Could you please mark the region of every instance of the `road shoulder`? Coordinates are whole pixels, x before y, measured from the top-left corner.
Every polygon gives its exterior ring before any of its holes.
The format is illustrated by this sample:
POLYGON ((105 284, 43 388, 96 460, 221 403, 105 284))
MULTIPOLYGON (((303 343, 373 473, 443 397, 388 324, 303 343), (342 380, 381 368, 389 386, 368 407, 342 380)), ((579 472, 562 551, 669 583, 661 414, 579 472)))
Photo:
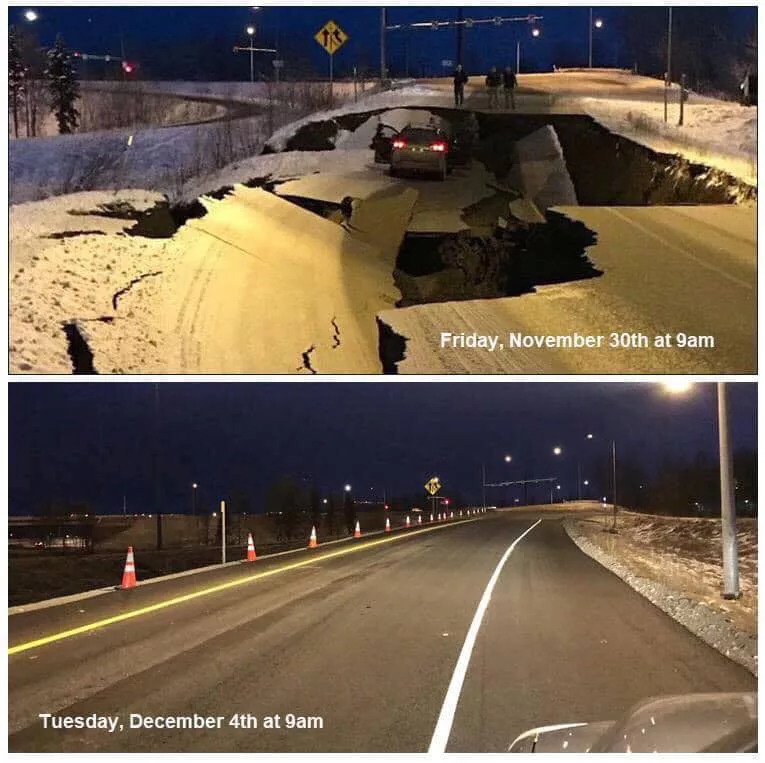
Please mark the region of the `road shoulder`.
POLYGON ((635 567, 626 560, 617 559, 614 553, 598 543, 598 535, 604 535, 599 525, 569 518, 562 522, 567 534, 583 553, 599 563, 692 633, 724 656, 741 665, 757 677, 757 634, 748 633, 734 626, 724 612, 685 593, 680 592, 652 577, 645 577, 636 573, 635 567))

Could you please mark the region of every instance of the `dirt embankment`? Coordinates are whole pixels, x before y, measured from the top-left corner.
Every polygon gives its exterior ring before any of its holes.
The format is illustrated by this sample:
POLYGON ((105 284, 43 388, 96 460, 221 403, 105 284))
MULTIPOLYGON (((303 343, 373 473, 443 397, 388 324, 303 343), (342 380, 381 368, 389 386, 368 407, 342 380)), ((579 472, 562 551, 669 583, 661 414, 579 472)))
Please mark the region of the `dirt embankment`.
POLYGON ((757 519, 739 519, 737 525, 741 598, 737 600, 722 599, 722 549, 720 520, 670 517, 621 512, 618 519, 618 533, 604 532, 609 518, 568 519, 565 524, 570 535, 581 548, 698 636, 727 656, 757 673, 757 519))

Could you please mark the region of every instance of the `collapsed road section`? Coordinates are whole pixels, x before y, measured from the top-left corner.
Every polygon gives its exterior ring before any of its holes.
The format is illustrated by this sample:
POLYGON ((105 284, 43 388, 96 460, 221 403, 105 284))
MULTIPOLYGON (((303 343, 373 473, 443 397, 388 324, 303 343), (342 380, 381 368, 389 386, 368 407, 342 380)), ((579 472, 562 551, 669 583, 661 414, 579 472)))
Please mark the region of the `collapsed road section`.
POLYGON ((77 326, 88 320, 86 343, 97 371, 199 373, 628 373, 752 373, 755 368, 755 190, 715 170, 654 152, 605 130, 588 117, 551 114, 488 114, 407 108, 365 113, 308 124, 291 136, 282 155, 271 152, 246 184, 225 184, 189 204, 171 206, 164 200, 136 207, 107 195, 70 211, 73 220, 48 225, 28 247, 28 261, 12 270, 12 366, 21 371, 46 370, 38 358, 43 339, 59 367, 88 367, 63 341, 61 327, 76 316, 77 326), (391 178, 377 133, 390 136, 412 119, 431 119, 458 132, 466 160, 453 165, 444 181, 416 175, 391 178), (439 342, 442 333, 500 337, 504 334, 608 336, 612 333, 694 338, 682 346, 607 349, 607 343, 574 354, 530 345, 514 352, 457 352, 439 342), (43 282, 52 319, 41 326, 38 290, 43 282), (118 307, 120 320, 99 321, 118 307))

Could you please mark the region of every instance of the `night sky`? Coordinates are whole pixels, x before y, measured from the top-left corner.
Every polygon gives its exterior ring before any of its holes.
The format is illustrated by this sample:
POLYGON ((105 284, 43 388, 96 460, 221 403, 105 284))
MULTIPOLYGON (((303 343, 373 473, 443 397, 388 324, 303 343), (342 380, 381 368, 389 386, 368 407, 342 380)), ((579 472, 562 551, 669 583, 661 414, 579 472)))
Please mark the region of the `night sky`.
MULTIPOLYGON (((559 476, 566 490, 574 491, 577 455, 581 459, 584 478, 607 460, 608 438, 615 437, 620 458, 634 460, 652 471, 666 454, 692 459, 699 451, 717 457, 716 400, 714 385, 696 385, 682 397, 673 397, 657 384, 388 382, 360 383, 11 383, 9 393, 9 502, 11 514, 26 514, 46 500, 87 502, 99 513, 120 513, 125 494, 129 513, 153 511, 153 454, 158 443, 163 508, 168 513, 190 511, 191 482, 198 482, 200 507, 237 493, 250 496, 257 507, 273 478, 286 474, 316 482, 324 492, 351 483, 355 497, 372 499, 376 494, 415 494, 430 475, 439 475, 447 493, 459 490, 466 499, 479 503, 481 464, 486 463, 488 482, 532 476, 559 476), (556 460, 551 451, 557 445, 564 448, 564 456, 556 460), (505 453, 514 456, 511 466, 504 463, 505 453), (583 438, 589 431, 596 436, 591 443, 583 438)), ((734 449, 756 449, 756 385, 728 385, 734 449)))
MULTIPOLYGON (((124 39, 127 57, 140 61, 147 74, 160 74, 173 45, 185 44, 192 50, 203 50, 203 43, 213 40, 234 59, 229 46, 247 43, 245 27, 254 21, 258 30, 256 39, 258 46, 277 47, 290 58, 305 57, 321 72, 326 71, 327 56, 311 38, 328 19, 334 20, 351 36, 348 42, 335 56, 336 71, 341 72, 358 63, 379 72, 379 6, 354 7, 320 6, 277 7, 265 6, 254 12, 251 7, 150 7, 35 7, 41 15, 35 26, 43 44, 50 44, 59 31, 72 49, 86 52, 119 54, 121 34, 124 39)), ((527 23, 477 26, 466 32, 465 64, 474 71, 485 71, 490 63, 501 65, 514 62, 516 40, 522 43, 522 70, 550 71, 564 46, 582 53, 579 65, 587 65, 589 7, 515 6, 465 6, 465 16, 476 18, 539 15, 541 36, 533 40, 527 23)), ((455 58, 456 36, 455 30, 413 30, 409 58, 411 76, 434 75, 441 72, 440 61, 455 58)), ((594 33, 595 66, 630 66, 621 43, 622 8, 601 7, 594 9, 604 26, 594 33)), ((392 6, 388 8, 388 24, 455 19, 457 8, 392 6)), ((405 32, 388 32, 389 63, 397 77, 404 74, 405 32)), ((754 26, 756 7, 731 9, 731 18, 740 31, 754 26)), ((676 8, 676 21, 680 35, 683 23, 692 23, 693 8, 676 8)), ((242 54, 233 66, 246 80, 250 64, 242 54)), ((9 9, 10 23, 23 23, 24 6, 9 9)))

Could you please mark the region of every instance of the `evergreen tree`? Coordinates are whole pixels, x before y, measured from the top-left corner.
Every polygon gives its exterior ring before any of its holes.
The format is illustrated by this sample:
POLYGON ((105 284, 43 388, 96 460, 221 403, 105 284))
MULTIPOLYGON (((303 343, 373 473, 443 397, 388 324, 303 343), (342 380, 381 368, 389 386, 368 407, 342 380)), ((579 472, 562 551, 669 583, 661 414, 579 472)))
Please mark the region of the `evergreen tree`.
POLYGON ((80 114, 75 105, 79 95, 79 84, 76 79, 70 53, 65 46, 62 38, 58 35, 54 48, 48 51, 48 67, 45 73, 49 83, 49 89, 51 96, 51 109, 56 117, 60 134, 70 134, 77 128, 80 114))
POLYGON ((19 110, 23 101, 25 90, 25 68, 22 57, 21 36, 16 26, 12 26, 9 31, 8 65, 9 69, 9 98, 13 120, 14 137, 18 138, 18 130, 19 110))

